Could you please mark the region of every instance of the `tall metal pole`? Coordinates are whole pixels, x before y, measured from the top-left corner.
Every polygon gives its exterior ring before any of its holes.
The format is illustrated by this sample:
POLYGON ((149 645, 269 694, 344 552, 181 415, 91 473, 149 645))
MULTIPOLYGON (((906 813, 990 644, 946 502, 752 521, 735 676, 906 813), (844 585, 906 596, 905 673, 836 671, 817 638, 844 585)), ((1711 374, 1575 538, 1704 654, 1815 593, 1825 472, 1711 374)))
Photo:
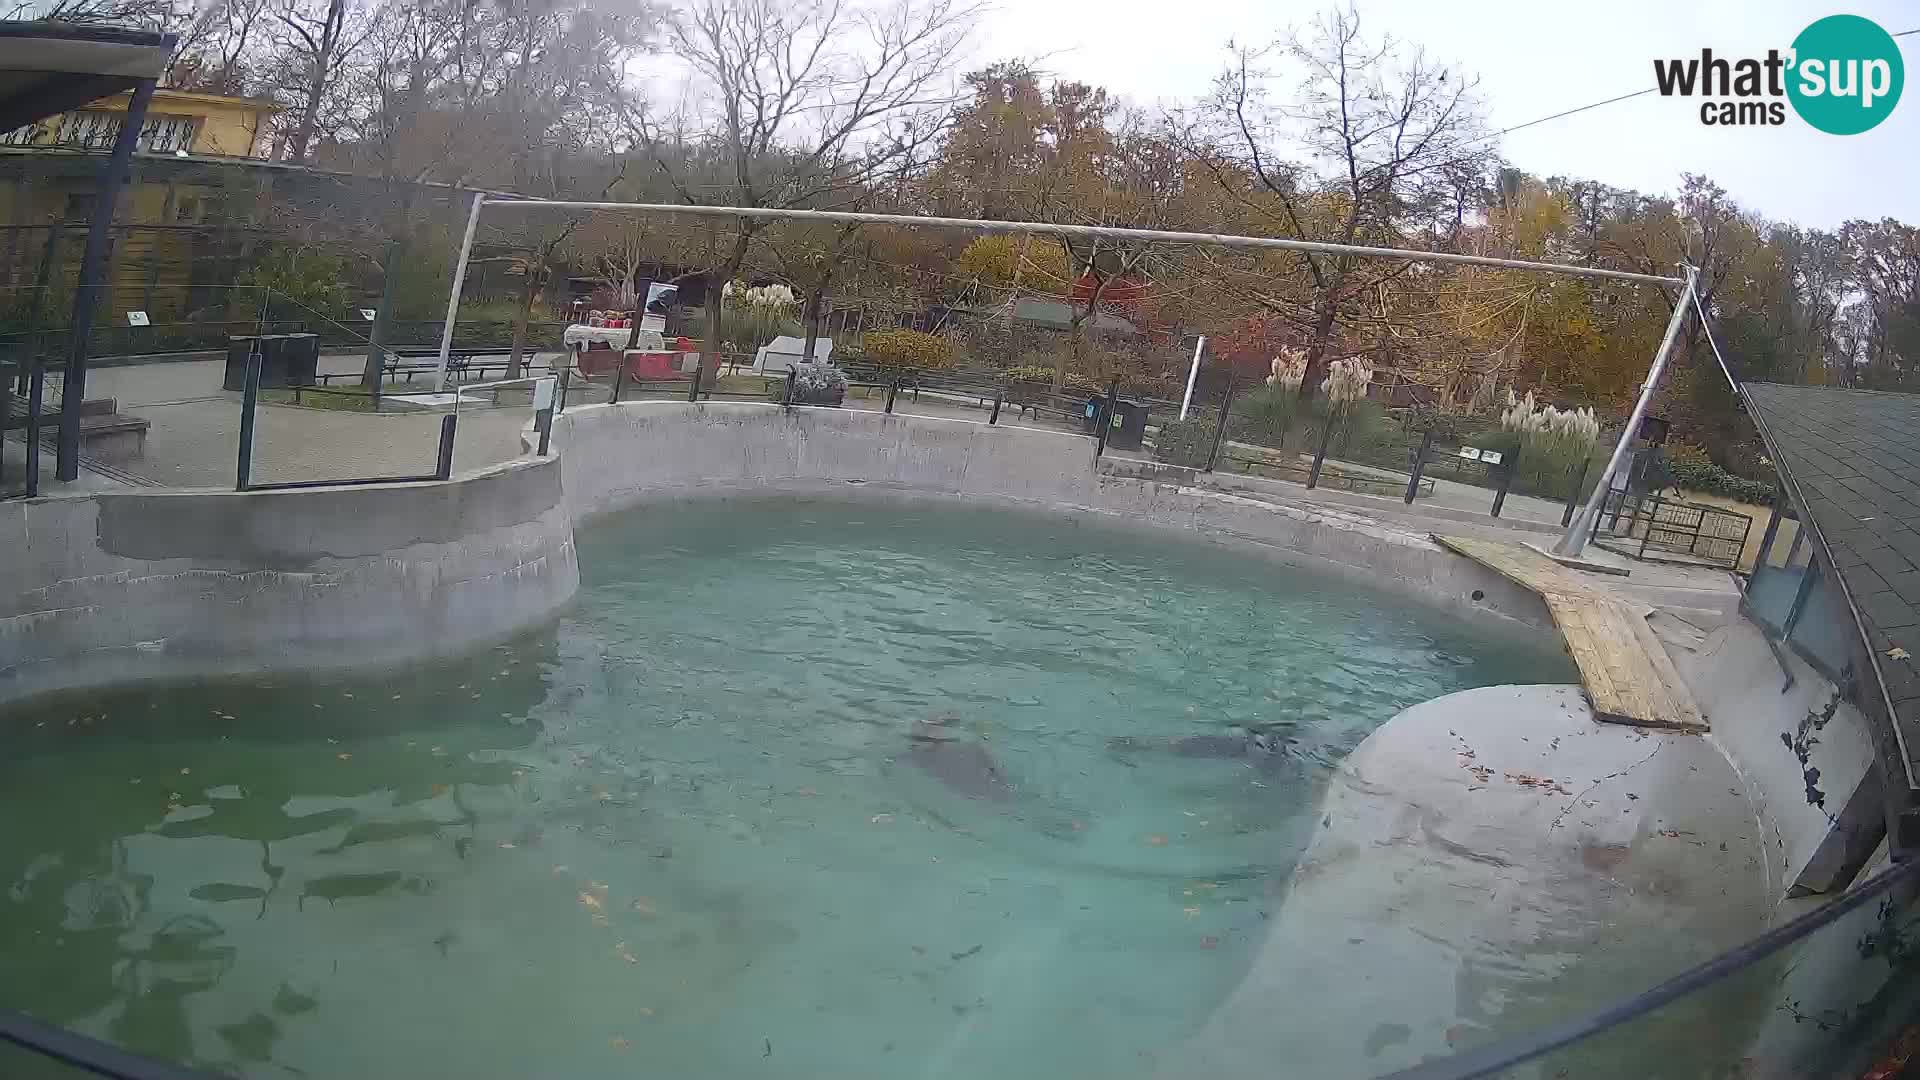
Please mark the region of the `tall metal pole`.
POLYGON ((1650 406, 1693 297, 1697 268, 1687 264, 1685 281, 1662 340, 1638 399, 1616 446, 1585 505, 1553 548, 1554 553, 1570 557, 1580 556, 1593 534, 1613 477, 1623 465, 1629 449, 1650 406))
POLYGON ((1207 337, 1203 335, 1197 340, 1178 418, 1181 422, 1187 418, 1203 351, 1207 337))
POLYGON ((119 199, 155 88, 155 79, 137 83, 110 154, 100 172, 71 315, 68 357, 62 385, 62 400, 57 440, 56 478, 64 482, 77 479, 79 467, 80 408, 84 399, 89 339, 101 292, 111 229, 119 199))
POLYGON ((475 192, 472 198, 470 210, 455 267, 439 348, 435 380, 435 390, 445 390, 455 319, 470 258, 473 241, 482 207, 485 201, 484 192, 475 192))

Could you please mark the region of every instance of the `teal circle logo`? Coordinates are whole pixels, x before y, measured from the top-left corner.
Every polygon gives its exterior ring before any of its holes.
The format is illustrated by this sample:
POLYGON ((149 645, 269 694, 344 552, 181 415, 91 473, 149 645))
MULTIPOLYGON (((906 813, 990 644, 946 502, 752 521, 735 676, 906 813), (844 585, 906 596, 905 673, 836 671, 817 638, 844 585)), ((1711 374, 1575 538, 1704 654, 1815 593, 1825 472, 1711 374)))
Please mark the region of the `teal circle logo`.
POLYGON ((1852 135, 1872 129, 1890 114, 1900 98, 1904 80, 1903 58, 1893 37, 1873 21, 1854 15, 1832 15, 1812 23, 1793 41, 1793 65, 1786 92, 1796 112, 1810 125, 1829 134, 1852 135))

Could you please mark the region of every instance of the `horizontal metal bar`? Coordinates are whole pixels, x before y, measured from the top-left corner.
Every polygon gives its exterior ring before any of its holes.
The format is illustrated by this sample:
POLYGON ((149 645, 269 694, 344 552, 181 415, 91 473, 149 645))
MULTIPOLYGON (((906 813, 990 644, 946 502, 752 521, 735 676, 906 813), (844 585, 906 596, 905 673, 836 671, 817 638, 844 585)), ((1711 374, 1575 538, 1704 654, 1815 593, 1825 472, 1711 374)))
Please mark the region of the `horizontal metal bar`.
POLYGON ((407 483, 437 482, 443 478, 432 474, 426 475, 296 481, 268 483, 249 483, 245 490, 249 492, 344 486, 362 486, 407 483))
POLYGON ((1280 238, 1021 221, 1007 221, 839 211, 696 205, 488 198, 482 204, 489 207, 633 211, 639 213, 670 213, 709 217, 817 221, 911 227, 960 229, 989 233, 1039 233, 1060 236, 1285 250, 1507 268, 1667 285, 1686 285, 1686 279, 1562 264, 1405 249, 1336 244, 1280 238))
POLYGON ((156 1060, 82 1034, 40 1021, 19 1012, 0 1011, 0 1040, 96 1075, 123 1080, 216 1080, 211 1074, 156 1060))
POLYGON ((1586 1016, 1550 1024, 1536 1030, 1445 1058, 1429 1061, 1387 1075, 1381 1080, 1465 1080, 1488 1076, 1612 1028, 1715 984, 1871 902, 1902 883, 1920 876, 1920 860, 1894 865, 1816 909, 1762 934, 1638 995, 1586 1016))

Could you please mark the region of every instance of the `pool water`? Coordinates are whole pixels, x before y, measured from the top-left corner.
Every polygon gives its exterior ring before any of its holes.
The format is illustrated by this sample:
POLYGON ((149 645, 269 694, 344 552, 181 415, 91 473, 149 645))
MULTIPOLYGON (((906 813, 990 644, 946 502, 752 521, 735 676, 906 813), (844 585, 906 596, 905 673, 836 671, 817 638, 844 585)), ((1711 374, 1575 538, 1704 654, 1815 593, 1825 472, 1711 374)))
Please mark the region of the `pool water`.
POLYGON ((1544 640, 1501 638, 1394 598, 1187 539, 1114 532, 1076 519, 864 502, 705 502, 633 511, 580 533, 581 599, 555 626, 460 660, 394 672, 310 679, 277 677, 65 697, 0 716, 12 751, 0 768, 0 1004, 168 1058, 254 1077, 572 1076, 1111 1077, 1153 1073, 1244 975, 1332 767, 1370 731, 1409 704, 1474 685, 1571 680, 1571 664, 1544 640))

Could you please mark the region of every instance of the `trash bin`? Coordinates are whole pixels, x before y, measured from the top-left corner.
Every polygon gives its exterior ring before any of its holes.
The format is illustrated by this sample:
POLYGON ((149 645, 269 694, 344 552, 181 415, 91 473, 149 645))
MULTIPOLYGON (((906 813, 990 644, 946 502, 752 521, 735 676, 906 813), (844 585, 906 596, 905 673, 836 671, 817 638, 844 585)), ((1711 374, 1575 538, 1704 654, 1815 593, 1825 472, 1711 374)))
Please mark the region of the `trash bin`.
POLYGON ((260 387, 267 388, 313 384, 317 375, 318 337, 313 334, 273 334, 271 335, 230 337, 222 386, 226 390, 244 390, 248 357, 256 342, 261 354, 260 387))
POLYGON ((1099 420, 1101 409, 1102 397, 1094 396, 1088 398, 1085 403, 1082 419, 1082 433, 1089 436, 1097 436, 1099 432, 1099 420))
POLYGON ((1106 446, 1113 449, 1142 450, 1148 412, 1148 406, 1140 402, 1121 399, 1114 403, 1106 446))

